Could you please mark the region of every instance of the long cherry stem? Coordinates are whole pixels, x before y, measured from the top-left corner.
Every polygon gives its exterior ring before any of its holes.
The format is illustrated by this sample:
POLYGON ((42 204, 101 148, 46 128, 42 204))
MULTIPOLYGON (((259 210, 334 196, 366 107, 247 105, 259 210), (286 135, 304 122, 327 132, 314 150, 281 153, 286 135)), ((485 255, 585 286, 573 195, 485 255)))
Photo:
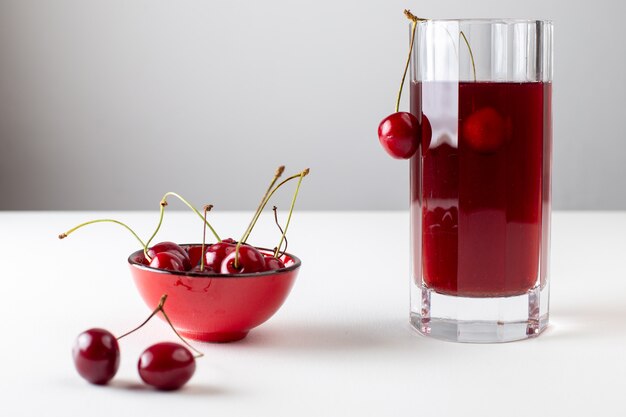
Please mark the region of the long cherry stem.
POLYGON ((205 205, 203 209, 204 209, 204 218, 203 237, 201 249, 201 261, 200 272, 204 271, 205 261, 206 236, 206 222, 207 212, 211 210, 213 207, 213 205, 205 205))
POLYGON ((238 268, 237 260, 240 246, 246 242, 260 215, 263 210, 275 192, 285 184, 290 181, 296 178, 301 178, 309 174, 310 170, 307 168, 299 173, 291 176, 287 178, 274 187, 266 196, 264 201, 259 207, 253 223, 241 240, 237 243, 236 250, 235 261, 234 266, 238 268))
MULTIPOLYGON (((290 181, 297 178, 303 177, 309 174, 310 169, 308 168, 297 174, 291 176, 287 178, 274 187, 270 193, 267 196, 260 208, 259 213, 261 213, 275 192, 285 184, 290 181)), ((242 240, 241 243, 245 243, 247 240, 252 230, 252 227, 242 240)), ((252 226, 254 227, 257 219, 258 221, 258 215, 257 218, 252 226)))
POLYGON ((141 328, 149 322, 153 316, 157 314, 162 308, 167 298, 167 294, 163 294, 161 298, 158 305, 148 317, 140 325, 129 331, 118 337, 117 336, 117 340, 119 340, 133 333, 141 328))
MULTIPOLYGON (((403 87, 410 62, 412 51, 413 49, 417 23, 421 21, 426 21, 429 19, 420 18, 414 15, 408 10, 404 10, 405 15, 412 23, 412 30, 409 51, 402 78, 399 91, 397 97, 395 112, 398 112, 400 104, 403 87)), ((464 32, 460 30, 459 34, 463 39, 468 48, 469 53, 473 71, 473 76, 475 82, 477 79, 475 61, 472 49, 468 40, 464 32)))
POLYGON ((97 219, 86 222, 82 223, 72 228, 65 232, 58 235, 59 239, 63 239, 75 231, 85 226, 96 223, 108 222, 117 224, 127 229, 138 241, 142 247, 146 247, 143 241, 129 226, 122 222, 114 219, 97 219))
MULTIPOLYGON (((277 206, 273 206, 272 211, 273 209, 275 222, 281 234, 285 236, 285 248, 282 252, 282 254, 285 254, 287 250, 288 246, 288 241, 284 231, 280 224, 278 220, 277 206)), ((280 251, 280 247, 276 247, 275 249, 275 253, 279 253, 280 251)), ((276 255, 274 256, 277 258, 280 256, 276 255)))
POLYGON ((414 42, 417 25, 417 22, 428 20, 426 19, 420 18, 414 15, 408 10, 404 10, 404 13, 407 18, 411 20, 412 24, 411 38, 410 42, 410 46, 400 86, 397 96, 396 104, 395 108, 395 112, 398 112, 399 110, 403 88, 406 77, 410 63, 414 42))
POLYGON ((221 239, 209 222, 207 222, 201 213, 192 205, 188 201, 178 194, 173 192, 168 192, 162 197, 160 204, 160 215, 158 224, 155 230, 150 238, 144 246, 144 253, 147 254, 147 250, 151 242, 159 231, 161 227, 164 215, 164 208, 168 205, 167 200, 167 196, 172 196, 177 198, 181 201, 202 219, 206 227, 207 225, 219 243, 221 239))
POLYGON ((476 73, 476 69, 474 57, 472 49, 468 40, 464 32, 460 30, 460 35, 463 39, 468 48, 468 49, 470 56, 473 72, 474 83, 477 79, 476 73))
POLYGON ((187 342, 177 331, 174 327, 166 313, 164 307, 166 301, 168 296, 167 294, 163 294, 161 297, 157 307, 153 311, 145 321, 135 328, 130 331, 125 333, 117 338, 117 341, 133 333, 141 328, 146 324, 157 314, 158 314, 160 311, 173 331, 184 344, 196 353, 195 358, 198 358, 204 356, 204 354, 196 349, 187 342))
POLYGON ((281 165, 277 169, 274 174, 273 178, 269 185, 260 202, 251 220, 242 237, 238 243, 236 247, 234 263, 234 267, 237 268, 239 267, 239 250, 242 243, 244 243, 251 232, 259 217, 263 207, 264 207, 264 203, 272 189, 278 179, 283 174, 285 167, 281 165))
POLYGON ((274 257, 278 257, 279 250, 282 245, 283 241, 286 239, 286 235, 290 222, 295 205, 296 201, 299 191, 304 176, 308 174, 308 170, 305 174, 304 170, 300 175, 292 200, 287 220, 280 240, 275 250, 274 257))
POLYGON ((245 241, 250 232, 257 220, 259 216, 262 209, 263 204, 276 182, 280 177, 284 171, 285 167, 280 165, 275 172, 274 176, 270 184, 259 203, 259 204, 250 222, 243 235, 241 240, 245 241))
POLYGON ((235 260, 234 264, 235 268, 238 268, 238 260, 239 250, 241 245, 245 243, 257 221, 259 216, 275 192, 286 183, 296 178, 301 178, 309 174, 309 169, 307 168, 300 173, 291 176, 284 180, 273 188, 269 194, 267 194, 265 199, 257 211, 259 215, 255 216, 254 222, 252 223, 252 227, 250 227, 246 233, 238 243, 237 243, 235 255, 235 260))

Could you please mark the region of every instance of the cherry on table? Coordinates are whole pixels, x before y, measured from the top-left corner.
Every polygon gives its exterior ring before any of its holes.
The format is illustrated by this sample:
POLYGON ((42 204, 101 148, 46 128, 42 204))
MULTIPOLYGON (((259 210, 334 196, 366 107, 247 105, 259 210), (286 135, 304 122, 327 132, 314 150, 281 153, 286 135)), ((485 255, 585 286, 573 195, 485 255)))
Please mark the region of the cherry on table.
POLYGON ((175 390, 180 388, 191 379, 194 373, 196 368, 195 358, 187 348, 179 344, 170 342, 162 342, 151 346, 144 351, 141 355, 138 362, 138 371, 141 378, 145 383, 160 390, 175 390))
POLYGON ((93 384, 102 385, 108 383, 114 376, 119 368, 120 358, 120 351, 118 343, 116 339, 109 331, 98 328, 92 328, 81 333, 77 338, 73 347, 72 354, 75 366, 80 376, 93 384))

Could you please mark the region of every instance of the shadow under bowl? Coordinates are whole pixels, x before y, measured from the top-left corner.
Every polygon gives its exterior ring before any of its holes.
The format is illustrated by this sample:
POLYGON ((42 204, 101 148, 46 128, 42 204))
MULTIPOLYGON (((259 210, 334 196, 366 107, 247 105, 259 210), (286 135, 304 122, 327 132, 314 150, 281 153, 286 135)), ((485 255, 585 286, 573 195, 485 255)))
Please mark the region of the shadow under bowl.
MULTIPOLYGON (((151 308, 155 308, 163 294, 168 294, 165 310, 173 325, 180 334, 191 339, 208 342, 233 342, 244 338, 250 330, 267 321, 283 304, 293 286, 301 264, 300 258, 287 253, 280 257, 286 267, 281 269, 257 273, 239 274, 203 274, 181 271, 170 271, 153 268, 143 264, 143 251, 139 250, 131 254, 128 260, 134 282, 146 304, 151 308)), ((272 253, 272 251, 259 248, 264 253, 272 253)))

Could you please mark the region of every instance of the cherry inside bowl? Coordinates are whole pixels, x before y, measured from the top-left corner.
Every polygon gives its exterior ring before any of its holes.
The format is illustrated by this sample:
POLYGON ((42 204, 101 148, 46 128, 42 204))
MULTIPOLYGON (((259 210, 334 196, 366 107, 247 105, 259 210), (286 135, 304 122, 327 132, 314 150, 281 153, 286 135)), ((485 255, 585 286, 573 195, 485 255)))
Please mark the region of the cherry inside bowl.
MULTIPOLYGON (((265 322, 279 309, 286 299, 294 283, 301 264, 300 259, 293 255, 286 253, 280 257, 286 268, 262 272, 235 274, 204 273, 156 269, 146 265, 142 249, 131 254, 128 260, 134 282, 145 303, 151 308, 158 303, 163 293, 168 295, 166 311, 175 328, 184 336, 196 340, 211 342, 230 342, 243 339, 250 330, 265 322)), ((263 254, 272 254, 271 250, 258 248, 263 254)))

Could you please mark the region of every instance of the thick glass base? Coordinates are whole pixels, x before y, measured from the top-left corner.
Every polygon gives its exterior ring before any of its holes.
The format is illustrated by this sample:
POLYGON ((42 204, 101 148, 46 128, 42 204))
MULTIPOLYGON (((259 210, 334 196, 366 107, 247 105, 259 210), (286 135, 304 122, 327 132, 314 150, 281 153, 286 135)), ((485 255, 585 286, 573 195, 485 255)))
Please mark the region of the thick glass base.
POLYGON ((548 325, 549 290, 547 286, 541 289, 537 287, 520 296, 479 298, 443 295, 425 287, 420 288, 413 286, 410 320, 413 327, 423 335, 448 341, 472 343, 494 343, 514 341, 538 336, 548 325))

